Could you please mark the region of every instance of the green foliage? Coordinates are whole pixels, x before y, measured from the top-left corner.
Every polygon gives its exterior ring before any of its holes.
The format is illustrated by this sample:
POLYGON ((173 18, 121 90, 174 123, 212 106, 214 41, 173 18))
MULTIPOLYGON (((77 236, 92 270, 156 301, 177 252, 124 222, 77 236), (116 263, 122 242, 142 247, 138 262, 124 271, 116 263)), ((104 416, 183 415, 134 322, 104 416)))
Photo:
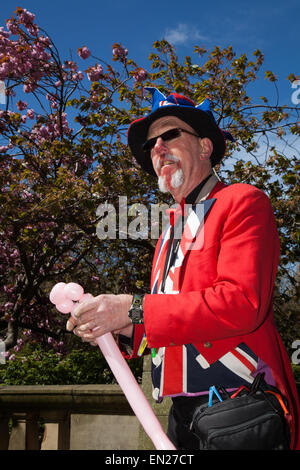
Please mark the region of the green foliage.
POLYGON ((300 365, 298 365, 292 364, 292 368, 296 383, 300 385, 300 365))
MULTIPOLYGON (((107 384, 116 383, 113 375, 99 349, 95 349, 86 351, 74 349, 65 357, 52 351, 45 351, 38 349, 26 355, 18 354, 14 360, 10 360, 0 366, 0 384, 5 385, 47 385, 98 384, 107 384)), ((140 382, 142 375, 142 359, 130 361, 129 365, 136 379, 140 382)))

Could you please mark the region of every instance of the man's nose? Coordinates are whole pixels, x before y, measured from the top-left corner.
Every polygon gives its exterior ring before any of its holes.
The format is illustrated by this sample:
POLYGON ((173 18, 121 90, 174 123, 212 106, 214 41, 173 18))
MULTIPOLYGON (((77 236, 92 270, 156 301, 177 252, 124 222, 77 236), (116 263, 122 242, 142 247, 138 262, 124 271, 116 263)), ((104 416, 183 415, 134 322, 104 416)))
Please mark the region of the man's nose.
POLYGON ((165 153, 163 152, 167 151, 167 146, 165 141, 160 137, 158 137, 155 144, 153 148, 154 152, 159 153, 165 153))

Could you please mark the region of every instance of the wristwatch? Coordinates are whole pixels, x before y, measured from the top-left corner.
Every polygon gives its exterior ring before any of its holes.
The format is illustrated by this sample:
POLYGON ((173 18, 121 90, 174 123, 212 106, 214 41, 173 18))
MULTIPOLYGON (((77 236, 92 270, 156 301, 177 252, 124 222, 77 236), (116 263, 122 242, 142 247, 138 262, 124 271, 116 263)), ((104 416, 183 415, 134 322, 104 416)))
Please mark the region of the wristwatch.
POLYGON ((144 323, 143 312, 143 300, 144 296, 139 294, 133 294, 133 298, 131 306, 128 312, 128 316, 133 324, 142 324, 144 323))

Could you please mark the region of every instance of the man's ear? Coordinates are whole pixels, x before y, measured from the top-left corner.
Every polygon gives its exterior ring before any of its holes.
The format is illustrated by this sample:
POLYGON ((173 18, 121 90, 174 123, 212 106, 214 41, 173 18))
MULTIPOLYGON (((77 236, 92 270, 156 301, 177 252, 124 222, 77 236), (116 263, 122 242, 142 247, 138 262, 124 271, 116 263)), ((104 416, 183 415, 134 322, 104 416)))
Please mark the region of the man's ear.
POLYGON ((211 155, 213 151, 213 144, 211 140, 209 138, 205 137, 206 138, 202 138, 200 142, 201 148, 200 156, 201 160, 209 160, 211 155))

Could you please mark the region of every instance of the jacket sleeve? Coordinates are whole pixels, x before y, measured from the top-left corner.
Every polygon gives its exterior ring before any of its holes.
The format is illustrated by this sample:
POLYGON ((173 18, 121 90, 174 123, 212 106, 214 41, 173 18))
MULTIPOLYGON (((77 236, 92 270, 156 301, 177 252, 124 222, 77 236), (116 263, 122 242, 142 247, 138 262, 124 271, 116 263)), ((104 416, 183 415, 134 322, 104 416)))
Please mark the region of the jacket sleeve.
MULTIPOLYGON (((144 319, 148 345, 155 348, 222 339, 246 334, 255 330, 264 320, 272 300, 273 288, 279 258, 279 240, 272 207, 268 198, 262 191, 248 185, 233 185, 240 187, 240 191, 229 192, 220 203, 225 209, 219 213, 218 255, 216 261, 216 274, 212 283, 208 287, 176 294, 147 294, 144 301, 144 319)), ((188 260, 186 270, 194 268, 188 260)), ((196 276, 201 276, 201 272, 192 272, 196 276)), ((208 217, 214 217, 213 213, 208 217)))
POLYGON ((139 357, 147 354, 150 352, 147 345, 141 354, 138 354, 141 344, 142 344, 145 332, 144 325, 142 324, 138 324, 134 326, 132 336, 131 338, 127 338, 120 334, 117 335, 117 343, 122 354, 125 359, 131 359, 139 357))

